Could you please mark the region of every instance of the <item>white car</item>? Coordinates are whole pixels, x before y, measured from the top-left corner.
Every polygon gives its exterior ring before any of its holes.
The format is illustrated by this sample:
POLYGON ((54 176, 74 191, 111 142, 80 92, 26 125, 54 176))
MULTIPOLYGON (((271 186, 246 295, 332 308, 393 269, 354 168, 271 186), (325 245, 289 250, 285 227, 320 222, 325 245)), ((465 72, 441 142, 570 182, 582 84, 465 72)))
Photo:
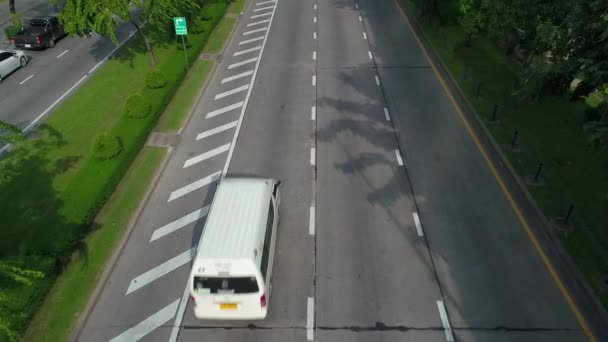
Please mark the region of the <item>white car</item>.
POLYGON ((17 69, 25 66, 28 62, 28 58, 23 51, 19 50, 9 49, 0 49, 0 82, 8 75, 17 69))

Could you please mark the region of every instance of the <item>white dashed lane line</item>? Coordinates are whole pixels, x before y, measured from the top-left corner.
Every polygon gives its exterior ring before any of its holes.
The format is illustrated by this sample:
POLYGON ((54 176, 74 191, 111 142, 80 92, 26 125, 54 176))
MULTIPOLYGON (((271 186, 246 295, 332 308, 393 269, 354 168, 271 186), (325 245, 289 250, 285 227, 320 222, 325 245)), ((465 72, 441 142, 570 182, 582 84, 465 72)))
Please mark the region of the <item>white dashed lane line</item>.
POLYGON ((212 111, 207 114, 205 118, 210 118, 228 112, 232 110, 237 109, 242 107, 244 103, 245 102, 241 101, 239 102, 231 105, 212 111))
POLYGON ((222 79, 221 84, 222 84, 239 79, 245 77, 250 76, 253 74, 253 70, 250 70, 239 74, 222 79))
POLYGON ((262 36, 259 36, 261 37, 258 37, 241 41, 238 45, 242 45, 258 41, 262 40, 266 37, 262 36))
POLYGON ((255 22, 250 23, 245 26, 249 27, 256 26, 268 23, 271 20, 269 19, 264 19, 266 20, 262 20, 255 22))
POLYGON ((56 58, 60 58, 66 54, 69 50, 66 49, 66 50, 59 54, 56 58))
POLYGON ((363 37, 366 41, 367 40, 367 36, 365 32, 363 32, 363 37))
POLYGON ((233 128, 237 125, 238 121, 236 119, 235 121, 222 125, 204 132, 197 135, 196 140, 199 140, 213 135, 233 128))
POLYGON ((373 77, 375 77, 376 84, 379 86, 380 86, 380 81, 378 76, 377 75, 373 77))
POLYGON ((195 157, 186 160, 184 164, 183 168, 186 168, 211 158, 215 156, 219 155, 228 151, 230 147, 230 143, 228 143, 223 145, 206 152, 203 153, 195 157))
POLYGON ((180 254, 157 266, 138 276, 132 280, 127 290, 126 295, 128 295, 167 274, 188 263, 193 259, 193 255, 195 251, 195 247, 180 254))
POLYGON ((437 306, 439 311, 441 320, 443 325, 445 334, 446 336, 446 340, 449 342, 453 342, 454 340, 452 329, 449 322, 446 309, 442 300, 438 300, 437 302, 437 306))
POLYGON ((19 83, 21 85, 22 85, 28 81, 35 76, 33 74, 29 76, 19 83))
POLYGON ((197 221, 201 218, 207 216, 209 209, 209 205, 204 207, 186 215, 157 229, 153 233, 150 242, 152 242, 172 233, 188 225, 197 221))
POLYGON ((238 51, 233 54, 234 57, 239 56, 244 54, 253 52, 257 51, 261 49, 261 45, 255 47, 243 50, 238 51))
POLYGON ((400 151, 397 149, 395 149, 395 152, 396 156, 399 166, 403 166, 403 162, 400 151))
POLYGON ((239 62, 229 65, 228 68, 229 70, 232 69, 236 68, 240 66, 252 63, 255 63, 258 59, 258 57, 255 57, 253 58, 239 62))
POLYGON ((167 323, 174 317, 179 306, 180 299, 178 299, 138 324, 130 328, 118 336, 109 341, 111 342, 130 342, 139 340, 151 332, 167 323))
POLYGON ((272 12, 267 12, 269 13, 264 13, 251 16, 250 18, 253 19, 267 16, 271 16, 272 14, 272 12))
POLYGON ((316 120, 316 106, 312 106, 311 109, 311 120, 314 121, 316 120))
POLYGON ((384 107, 384 112, 386 121, 390 121, 390 118, 388 108, 384 107))
POLYGON ((240 92, 245 91, 249 88, 249 84, 245 84, 245 85, 217 94, 214 98, 214 100, 216 100, 221 99, 228 96, 233 95, 240 92))
POLYGON ((201 188, 210 184, 218 180, 221 175, 221 170, 211 175, 205 177, 187 185, 172 192, 169 197, 168 202, 170 202, 174 200, 190 193, 201 188))
POLYGON ((417 212, 413 212, 412 214, 416 229, 417 234, 419 237, 423 237, 424 235, 421 223, 419 216, 417 212))
POLYGON ((271 9, 274 9, 274 6, 267 6, 269 7, 264 7, 255 9, 254 12, 258 12, 271 9))

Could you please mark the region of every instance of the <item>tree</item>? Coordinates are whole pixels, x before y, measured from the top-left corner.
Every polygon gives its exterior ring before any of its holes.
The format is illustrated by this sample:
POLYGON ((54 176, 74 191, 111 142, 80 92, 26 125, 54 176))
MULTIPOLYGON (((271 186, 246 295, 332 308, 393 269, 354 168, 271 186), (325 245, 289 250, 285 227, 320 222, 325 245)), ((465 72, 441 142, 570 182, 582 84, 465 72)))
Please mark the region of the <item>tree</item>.
POLYGON ((459 9, 461 14, 458 19, 466 34, 464 44, 467 48, 472 46, 472 40, 474 36, 480 33, 484 26, 485 18, 485 14, 482 8, 482 0, 460 0, 460 4, 459 9))
POLYGON ((5 122, 0 121, 0 144, 13 143, 23 140, 22 130, 15 126, 5 122))
MULTIPOLYGON (((109 0, 105 1, 93 0, 66 0, 59 19, 69 34, 77 34, 93 30, 101 35, 109 37, 116 44, 118 43, 115 32, 119 23, 116 18, 129 22, 133 25, 141 36, 150 58, 151 66, 156 66, 156 58, 148 34, 142 29, 143 23, 147 23, 151 30, 165 31, 174 16, 180 16, 180 14, 190 14, 199 8, 196 0, 109 0), (133 13, 132 8, 138 9, 139 16, 133 13)), ((54 4, 58 0, 51 0, 54 4)))

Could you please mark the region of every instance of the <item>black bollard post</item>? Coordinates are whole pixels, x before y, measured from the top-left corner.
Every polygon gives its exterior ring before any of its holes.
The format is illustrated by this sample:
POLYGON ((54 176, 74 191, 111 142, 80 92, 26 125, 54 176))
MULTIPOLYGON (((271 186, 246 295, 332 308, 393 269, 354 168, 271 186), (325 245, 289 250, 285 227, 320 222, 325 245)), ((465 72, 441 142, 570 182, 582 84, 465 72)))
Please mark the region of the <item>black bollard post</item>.
POLYGON ((492 121, 496 121, 497 117, 498 105, 496 104, 494 104, 494 106, 492 114, 492 121))
POLYGON ((566 227, 569 223, 574 207, 575 206, 571 204, 568 210, 567 214, 564 219, 564 224, 566 227))
POLYGON ((517 130, 515 130, 513 136, 511 144, 511 148, 514 149, 517 147, 517 142, 518 134, 519 134, 517 130))
POLYGON ((538 182, 540 175, 541 172, 544 165, 543 162, 540 162, 537 169, 534 179, 535 182, 538 182))

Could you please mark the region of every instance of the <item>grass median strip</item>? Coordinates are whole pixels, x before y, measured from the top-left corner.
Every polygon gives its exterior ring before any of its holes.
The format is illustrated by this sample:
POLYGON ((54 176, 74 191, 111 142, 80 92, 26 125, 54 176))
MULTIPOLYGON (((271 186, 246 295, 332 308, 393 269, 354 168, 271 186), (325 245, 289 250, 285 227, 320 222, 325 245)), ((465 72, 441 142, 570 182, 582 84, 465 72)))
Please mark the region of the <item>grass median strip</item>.
POLYGON ((41 309, 33 319, 23 339, 27 341, 58 341, 67 341, 74 323, 78 319, 90 296, 107 261, 115 248, 131 218, 133 212, 141 201, 161 163, 167 151, 163 148, 145 147, 137 157, 117 189, 95 221, 97 229, 86 238, 84 244, 86 251, 80 256, 76 255, 67 268, 58 278, 55 284, 49 293, 41 309))
MULTIPOLYGON (((196 103, 198 96, 202 90, 215 64, 215 61, 203 60, 197 60, 194 64, 174 97, 167 107, 160 119, 156 130, 162 132, 177 132, 185 123, 186 119, 196 103)), ((220 21, 210 36, 202 52, 210 54, 217 54, 221 52, 237 22, 235 18, 225 17, 220 21)), ((228 6, 228 12, 238 7, 242 8, 245 4, 245 0, 239 0, 228 6)))
POLYGON ((205 83, 214 64, 212 61, 197 60, 191 68, 189 73, 162 115, 156 128, 159 132, 176 132, 183 126, 188 115, 197 101, 197 97, 205 83))

